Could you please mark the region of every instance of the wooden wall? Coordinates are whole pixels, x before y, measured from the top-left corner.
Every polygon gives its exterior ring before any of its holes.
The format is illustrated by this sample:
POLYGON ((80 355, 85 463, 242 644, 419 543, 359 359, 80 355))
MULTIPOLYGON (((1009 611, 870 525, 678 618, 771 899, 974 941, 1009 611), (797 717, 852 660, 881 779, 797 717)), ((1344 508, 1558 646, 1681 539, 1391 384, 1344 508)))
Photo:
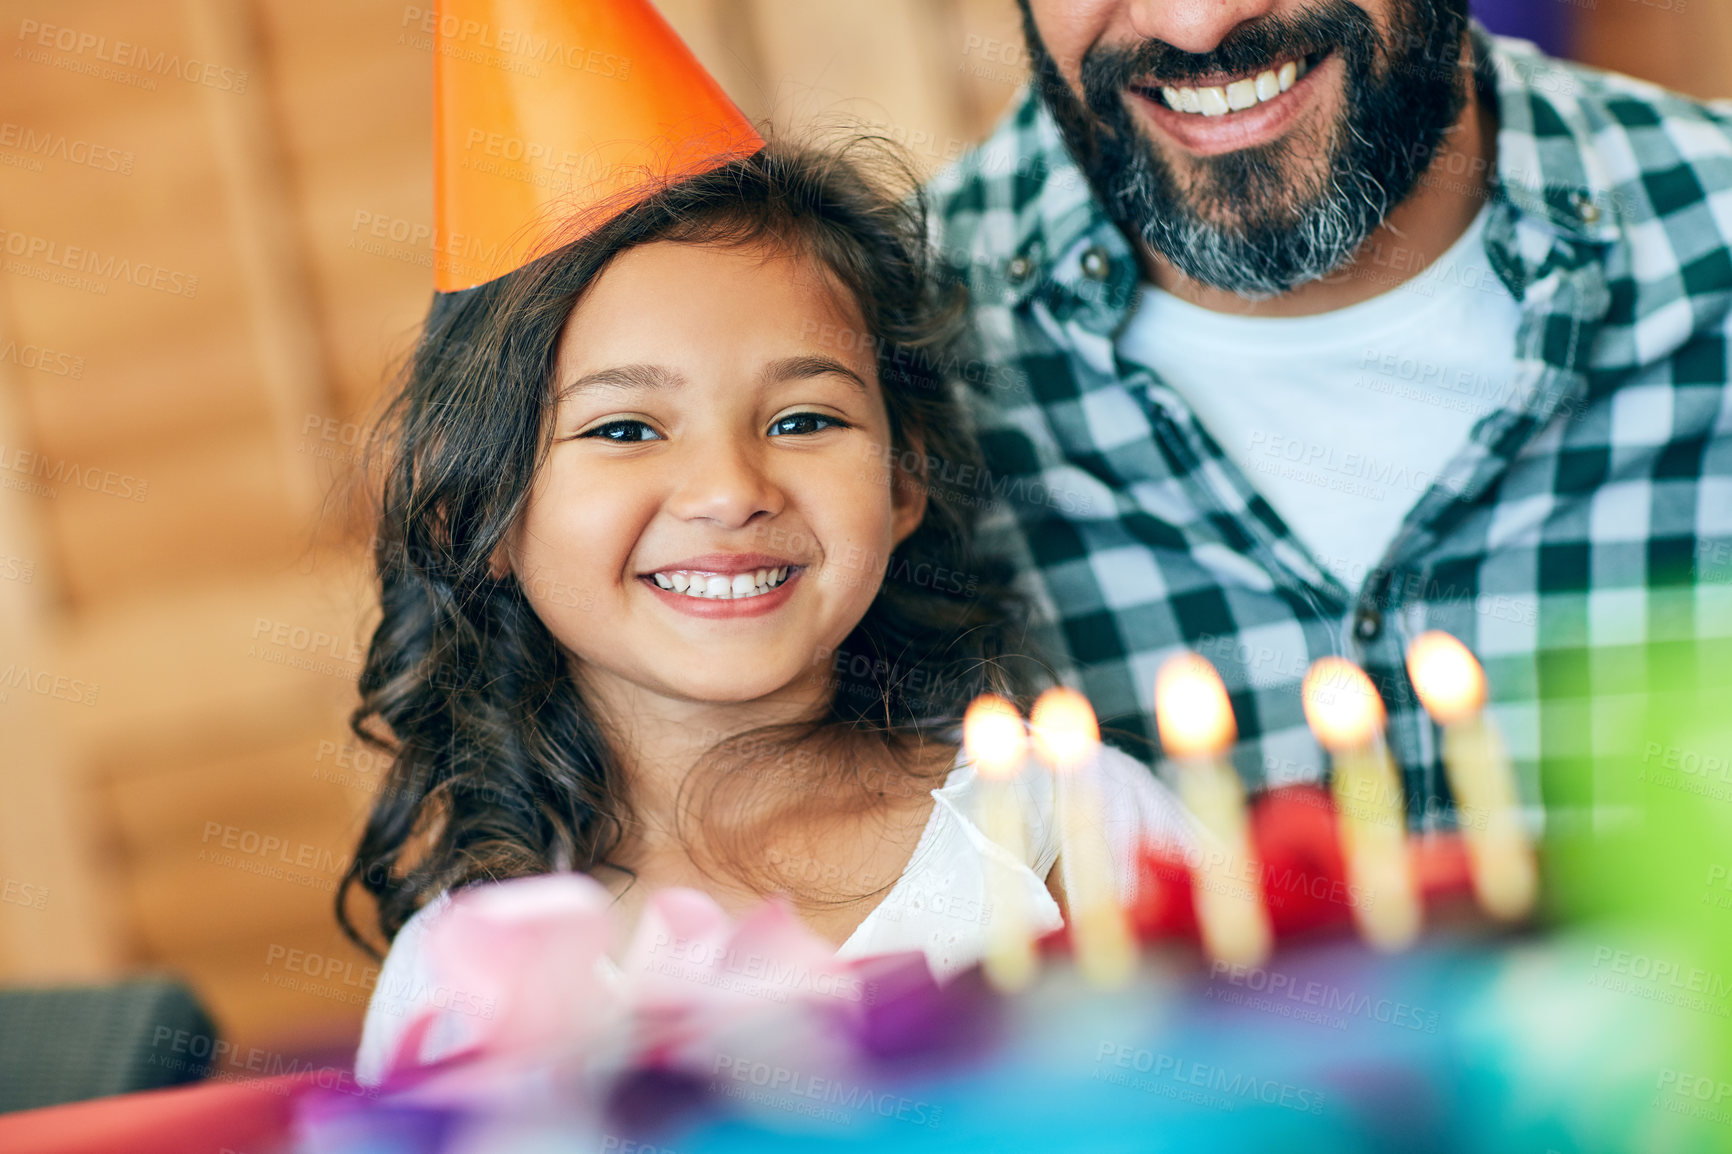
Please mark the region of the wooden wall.
MULTIPOLYGON (((162 967, 188 976, 242 1043, 292 1049, 352 1037, 366 996, 367 961, 336 936, 330 894, 380 769, 343 737, 370 615, 358 540, 330 511, 327 492, 352 461, 361 425, 429 301, 429 40, 418 28, 420 0, 5 0, 0 6, 0 237, 0 979, 65 982, 162 967)), ((1012 96, 1025 71, 1012 0, 662 0, 662 9, 751 116, 875 127, 900 141, 927 172, 981 136, 1012 96)), ((1656 70, 1695 68, 1667 79, 1695 91, 1728 93, 1732 31, 1709 3, 1663 18, 1627 0, 1597 0, 1606 30, 1585 40, 1600 60, 1656 70)))

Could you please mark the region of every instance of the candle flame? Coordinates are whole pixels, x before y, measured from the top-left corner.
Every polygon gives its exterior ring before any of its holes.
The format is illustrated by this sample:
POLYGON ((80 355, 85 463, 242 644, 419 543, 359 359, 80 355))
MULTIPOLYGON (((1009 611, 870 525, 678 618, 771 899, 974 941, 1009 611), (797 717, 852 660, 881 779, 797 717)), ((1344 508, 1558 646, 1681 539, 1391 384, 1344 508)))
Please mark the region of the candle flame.
POLYGON ((1426 710, 1439 725, 1447 725, 1469 718, 1483 708, 1486 698, 1486 685, 1483 671, 1479 663, 1463 643, 1448 633, 1432 629, 1416 638, 1407 650, 1407 668, 1415 690, 1426 710))
POLYGON ((1083 695, 1069 688, 1056 687, 1046 691, 1037 700, 1030 715, 1030 724, 1036 749, 1049 767, 1056 772, 1069 772, 1081 767, 1095 751, 1100 741, 1098 724, 1091 706, 1083 695))
POLYGON ((1236 725, 1224 685, 1216 669, 1206 658, 1194 653, 1183 653, 1168 660, 1158 671, 1155 688, 1155 709, 1159 734, 1168 755, 1175 758, 1215 755, 1224 752, 1236 738, 1236 725))
POLYGON ((1384 707, 1370 679, 1358 666, 1340 657, 1328 656, 1314 662, 1305 676, 1302 686, 1302 705, 1308 724, 1322 745, 1332 753, 1361 748, 1371 743, 1384 722, 1384 707))
POLYGON ((984 694, 973 700, 966 713, 963 728, 964 744, 968 755, 982 778, 996 780, 1008 779, 1015 776, 1022 766, 1026 755, 1027 739, 1021 716, 1011 703, 996 695, 984 694))

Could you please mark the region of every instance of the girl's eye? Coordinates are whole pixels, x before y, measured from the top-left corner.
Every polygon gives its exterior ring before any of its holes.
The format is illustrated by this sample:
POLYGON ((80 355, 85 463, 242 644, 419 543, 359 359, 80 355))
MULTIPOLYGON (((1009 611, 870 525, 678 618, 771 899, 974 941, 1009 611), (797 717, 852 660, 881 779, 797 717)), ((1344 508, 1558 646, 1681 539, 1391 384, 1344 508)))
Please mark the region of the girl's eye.
POLYGON ((638 443, 646 441, 664 439, 644 421, 624 419, 606 422, 580 434, 580 438, 592 438, 605 440, 614 443, 638 443))
POLYGON ((838 418, 814 413, 798 413, 778 418, 771 426, 769 432, 770 436, 811 434, 831 427, 846 428, 847 423, 838 418))

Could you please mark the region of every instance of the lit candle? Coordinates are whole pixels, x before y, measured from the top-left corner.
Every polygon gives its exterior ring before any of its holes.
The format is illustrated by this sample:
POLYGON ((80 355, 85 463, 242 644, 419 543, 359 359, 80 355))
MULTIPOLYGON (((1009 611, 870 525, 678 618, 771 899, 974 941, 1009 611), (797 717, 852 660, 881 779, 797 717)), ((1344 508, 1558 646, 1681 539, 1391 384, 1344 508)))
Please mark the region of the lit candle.
POLYGON ((1042 693, 1031 713, 1031 728, 1037 752, 1053 774, 1061 842, 1060 863, 1077 965, 1087 979, 1098 986, 1116 986, 1126 982, 1135 968, 1136 950, 1113 883, 1111 853, 1105 834, 1104 816, 1093 769, 1099 745, 1099 728, 1091 706, 1080 693, 1061 687, 1042 693))
POLYGON ((1256 966, 1268 958, 1273 935, 1260 887, 1260 872, 1251 847, 1242 784, 1224 756, 1236 737, 1236 726, 1224 686, 1215 668, 1200 655, 1185 653, 1168 660, 1158 672, 1155 688, 1156 719, 1163 747, 1177 767, 1182 801, 1220 844, 1213 852, 1204 851, 1193 874, 1193 899, 1205 949, 1216 961, 1256 966))
POLYGON ((1485 717, 1486 685, 1482 666, 1458 639, 1440 631, 1428 631, 1411 643, 1406 657, 1410 678, 1425 709, 1442 730, 1444 763, 1469 853, 1475 891, 1482 907, 1496 918, 1517 919, 1531 911, 1538 886, 1533 852, 1522 825, 1510 762, 1500 735, 1485 717))
MULTIPOLYGON (((1024 814, 1015 784, 1026 760, 1027 737, 1020 713, 1007 700, 990 694, 975 698, 964 718, 964 746, 980 780, 977 819, 986 836, 1007 852, 1012 862, 1027 862, 1024 814)), ((1024 897, 1009 862, 991 859, 986 862, 987 903, 990 913, 985 973, 994 988, 1008 992, 1024 988, 1034 975, 1036 961, 1024 897)))
POLYGON ((1410 943, 1419 931, 1420 911, 1407 849, 1404 794, 1382 735, 1385 712, 1373 684, 1361 669, 1340 657, 1324 657, 1313 663, 1302 684, 1302 704, 1311 730, 1333 757, 1332 784, 1349 883, 1360 891, 1352 906, 1360 930, 1374 946, 1394 951, 1410 943))

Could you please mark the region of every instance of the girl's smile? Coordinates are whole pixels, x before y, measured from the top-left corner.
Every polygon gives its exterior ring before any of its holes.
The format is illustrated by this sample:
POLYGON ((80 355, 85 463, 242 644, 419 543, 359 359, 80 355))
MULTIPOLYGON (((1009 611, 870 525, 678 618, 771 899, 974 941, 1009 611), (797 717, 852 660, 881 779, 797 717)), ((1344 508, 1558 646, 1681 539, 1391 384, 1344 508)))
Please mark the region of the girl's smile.
POLYGON ((663 601, 678 612, 709 618, 755 616, 769 613, 785 605, 804 568, 787 558, 761 554, 735 554, 717 553, 687 559, 640 576, 663 601))

